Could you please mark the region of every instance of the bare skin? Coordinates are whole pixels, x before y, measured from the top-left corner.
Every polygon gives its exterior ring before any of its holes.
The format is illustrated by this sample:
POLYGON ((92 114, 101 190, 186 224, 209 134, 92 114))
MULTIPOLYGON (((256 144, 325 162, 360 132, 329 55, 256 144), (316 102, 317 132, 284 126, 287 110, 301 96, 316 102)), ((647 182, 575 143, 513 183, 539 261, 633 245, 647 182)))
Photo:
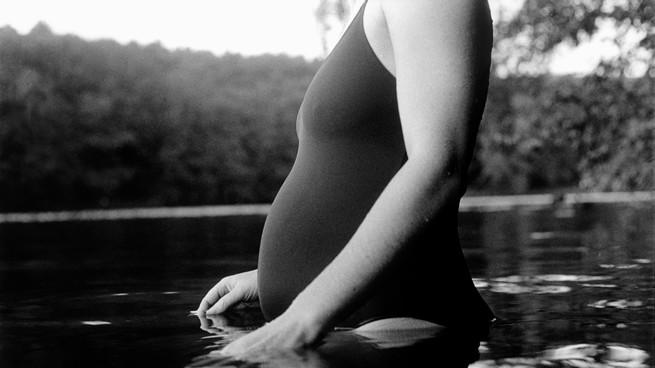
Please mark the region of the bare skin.
MULTIPOLYGON (((473 114, 477 100, 485 97, 490 55, 489 32, 484 0, 369 0, 364 17, 365 32, 374 51, 382 63, 397 78, 397 95, 402 128, 408 159, 384 190, 356 232, 340 253, 296 298, 284 313, 261 328, 231 343, 222 350, 225 355, 244 356, 264 351, 305 348, 314 344, 337 323, 337 319, 353 309, 358 297, 366 293, 376 279, 385 273, 413 236, 429 221, 457 202, 464 188, 466 171, 472 154, 479 117, 473 114)), ((243 301, 257 300, 256 270, 220 281, 202 301, 198 309, 199 315, 219 313, 243 301)))
POLYGON ((196 313, 202 315, 211 315, 220 314, 241 303, 256 302, 258 298, 257 270, 253 270, 223 278, 208 292, 201 302, 196 313))

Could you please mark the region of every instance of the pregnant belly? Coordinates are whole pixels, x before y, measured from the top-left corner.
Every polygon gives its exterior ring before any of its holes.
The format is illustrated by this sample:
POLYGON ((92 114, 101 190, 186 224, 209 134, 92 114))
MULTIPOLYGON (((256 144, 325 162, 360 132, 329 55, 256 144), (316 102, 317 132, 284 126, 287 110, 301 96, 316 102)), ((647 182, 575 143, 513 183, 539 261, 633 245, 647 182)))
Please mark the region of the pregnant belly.
MULTIPOLYGON (((337 145, 323 146, 316 144, 309 147, 301 147, 296 163, 273 203, 263 230, 259 259, 259 290, 260 304, 266 318, 270 320, 284 312, 294 299, 334 258, 347 243, 387 184, 402 164, 403 154, 395 155, 357 145, 358 150, 337 145)), ((427 224, 425 229, 412 238, 412 244, 388 273, 376 281, 367 300, 341 322, 347 326, 355 326, 364 321, 389 317, 412 317, 444 325, 471 324, 478 320, 487 321, 493 316, 473 285, 457 234, 457 206, 455 205, 427 224), (423 295, 432 295, 427 300, 423 295)))
POLYGON ((259 278, 260 304, 266 317, 272 319, 284 311, 299 292, 305 288, 343 248, 364 218, 375 201, 402 163, 402 154, 364 145, 341 144, 336 141, 328 145, 316 143, 301 145, 296 163, 274 201, 267 218, 262 236, 259 257, 259 278))

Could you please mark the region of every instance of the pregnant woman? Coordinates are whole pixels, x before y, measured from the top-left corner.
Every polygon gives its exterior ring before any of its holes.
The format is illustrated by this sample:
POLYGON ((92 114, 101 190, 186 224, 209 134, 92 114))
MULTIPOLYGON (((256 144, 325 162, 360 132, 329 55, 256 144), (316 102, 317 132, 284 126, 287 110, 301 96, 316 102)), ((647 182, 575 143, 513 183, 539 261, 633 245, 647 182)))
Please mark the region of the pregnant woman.
POLYGON ((451 326, 476 334, 485 332, 494 316, 474 286, 460 246, 457 227, 458 206, 465 189, 467 172, 485 103, 489 77, 492 30, 488 6, 485 0, 370 0, 365 2, 309 86, 297 118, 299 146, 296 162, 273 203, 262 234, 258 269, 224 278, 210 290, 197 308, 200 315, 221 313, 238 303, 258 300, 269 323, 223 348, 227 355, 242 355, 259 351, 302 348, 317 343, 325 333, 340 325, 362 329, 451 326))

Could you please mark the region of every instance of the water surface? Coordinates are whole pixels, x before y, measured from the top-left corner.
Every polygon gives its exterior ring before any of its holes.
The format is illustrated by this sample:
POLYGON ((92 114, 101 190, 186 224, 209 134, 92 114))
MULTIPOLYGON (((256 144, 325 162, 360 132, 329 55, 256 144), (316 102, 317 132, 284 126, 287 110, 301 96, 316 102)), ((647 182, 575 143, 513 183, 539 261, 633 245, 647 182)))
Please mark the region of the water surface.
POLYGON ((653 367, 654 296, 653 291, 654 203, 593 204, 553 207, 525 207, 499 211, 469 211, 461 213, 461 236, 476 284, 499 317, 488 338, 472 353, 469 341, 448 331, 430 336, 360 336, 346 330, 330 334, 321 348, 302 354, 258 357, 252 363, 232 361, 218 354, 220 346, 263 323, 257 310, 241 310, 217 320, 201 320, 190 314, 208 288, 223 276, 255 267, 259 235, 264 218, 252 216, 38 223, 0 223, 0 367, 83 366, 123 367, 128 366, 200 367, 215 366, 379 367, 386 366, 467 366, 474 357, 473 367, 653 367))

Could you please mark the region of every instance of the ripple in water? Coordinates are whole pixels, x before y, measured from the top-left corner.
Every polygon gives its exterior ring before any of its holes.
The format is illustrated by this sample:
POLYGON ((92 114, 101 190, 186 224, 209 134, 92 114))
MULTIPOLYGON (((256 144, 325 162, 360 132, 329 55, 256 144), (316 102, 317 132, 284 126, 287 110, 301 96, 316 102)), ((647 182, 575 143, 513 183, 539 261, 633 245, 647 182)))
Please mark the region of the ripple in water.
POLYGON ((489 281, 478 279, 473 279, 475 286, 479 289, 487 289, 494 293, 517 294, 558 294, 571 292, 572 288, 570 286, 547 283, 585 283, 581 286, 592 287, 599 287, 610 288, 616 286, 609 284, 588 284, 591 282, 605 281, 613 278, 609 276, 571 275, 561 274, 548 274, 544 275, 527 276, 519 275, 514 275, 494 278, 489 281))
POLYGON ((525 286, 519 285, 512 283, 496 283, 491 285, 490 291, 498 293, 513 294, 522 294, 526 293, 537 294, 554 294, 567 293, 572 290, 570 287, 562 285, 537 285, 525 286))
POLYGON ((82 321, 81 324, 83 325, 92 326, 111 325, 111 323, 107 321, 82 321))
POLYGON ((610 276, 600 276, 578 275, 552 274, 545 274, 547 275, 524 276, 516 275, 504 277, 494 278, 493 281, 502 282, 520 283, 523 282, 582 282, 605 281, 613 278, 610 276))
POLYGON ((230 319, 220 316, 198 316, 203 330, 210 334, 200 339, 206 342, 205 353, 192 359, 187 368, 220 368, 272 367, 287 368, 295 367, 334 368, 363 368, 367 367, 384 368, 410 367, 427 366, 464 367, 479 358, 479 340, 464 331, 442 327, 435 328, 417 327, 410 327, 394 330, 389 330, 380 325, 366 329, 339 328, 326 334, 321 344, 315 347, 301 350, 267 351, 237 358, 221 354, 221 350, 226 344, 247 333, 251 328, 230 326, 230 319))
POLYGON ((619 300, 612 301, 608 300, 600 300, 590 304, 587 306, 599 309, 610 308, 620 309, 637 308, 644 305, 643 301, 635 300, 630 301, 630 300, 621 299, 619 300))
POLYGON ((547 350, 537 357, 516 357, 505 358, 497 360, 482 360, 469 365, 469 368, 502 368, 547 367, 603 368, 647 368, 646 360, 650 357, 648 353, 640 349, 617 344, 577 344, 564 346, 547 350))

